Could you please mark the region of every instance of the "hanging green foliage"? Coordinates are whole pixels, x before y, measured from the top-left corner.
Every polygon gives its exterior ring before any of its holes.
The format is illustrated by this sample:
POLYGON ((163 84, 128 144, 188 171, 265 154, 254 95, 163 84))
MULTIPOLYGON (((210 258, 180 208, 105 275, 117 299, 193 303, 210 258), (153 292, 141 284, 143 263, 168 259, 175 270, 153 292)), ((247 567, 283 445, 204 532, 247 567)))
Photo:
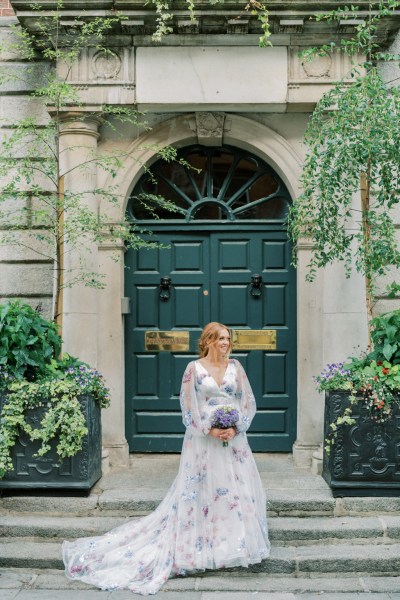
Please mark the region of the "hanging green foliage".
POLYGON ((311 238, 313 245, 313 252, 308 279, 313 279, 317 268, 325 266, 335 260, 343 261, 348 271, 354 266, 371 278, 375 273, 383 274, 389 265, 400 266, 400 254, 398 250, 392 216, 384 208, 391 208, 400 202, 400 92, 398 88, 388 89, 376 67, 349 85, 340 83, 319 102, 312 116, 305 139, 309 149, 307 154, 302 177, 303 193, 294 204, 290 212, 289 229, 292 238, 296 243, 300 237, 311 238), (354 195, 360 193, 361 175, 367 176, 371 197, 370 206, 363 214, 353 201, 354 195), (368 247, 364 242, 364 229, 367 225, 370 231, 368 247))
MULTIPOLYGON (((400 256, 396 234, 393 210, 400 201, 400 92, 397 82, 386 82, 378 61, 398 59, 398 57, 382 52, 377 43, 375 34, 378 22, 390 14, 400 3, 392 0, 379 3, 370 16, 357 26, 355 38, 307 51, 304 61, 318 53, 344 52, 354 60, 359 56, 364 55, 348 75, 321 98, 312 114, 305 138, 307 150, 301 182, 303 192, 290 209, 288 223, 289 234, 295 246, 302 237, 308 239, 313 246, 307 279, 313 280, 318 269, 337 261, 344 262, 347 276, 353 268, 365 276, 366 286, 367 310, 371 318, 377 277, 400 267, 400 256)), ((353 17, 357 8, 345 8, 319 16, 319 19, 336 20, 353 17)), ((396 292, 397 284, 393 283, 389 291, 396 292)))

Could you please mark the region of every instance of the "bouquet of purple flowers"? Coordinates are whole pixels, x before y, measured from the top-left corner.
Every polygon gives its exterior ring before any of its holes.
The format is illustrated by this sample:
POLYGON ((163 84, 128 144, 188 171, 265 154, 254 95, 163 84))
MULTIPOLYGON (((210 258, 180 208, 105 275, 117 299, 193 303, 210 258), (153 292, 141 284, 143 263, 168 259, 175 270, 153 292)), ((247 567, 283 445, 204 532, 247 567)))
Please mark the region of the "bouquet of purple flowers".
MULTIPOLYGON (((212 418, 211 427, 223 429, 227 429, 235 426, 235 425, 239 419, 239 414, 237 410, 231 406, 223 406, 215 410, 212 418)), ((224 447, 228 446, 228 441, 224 440, 223 445, 224 447)))

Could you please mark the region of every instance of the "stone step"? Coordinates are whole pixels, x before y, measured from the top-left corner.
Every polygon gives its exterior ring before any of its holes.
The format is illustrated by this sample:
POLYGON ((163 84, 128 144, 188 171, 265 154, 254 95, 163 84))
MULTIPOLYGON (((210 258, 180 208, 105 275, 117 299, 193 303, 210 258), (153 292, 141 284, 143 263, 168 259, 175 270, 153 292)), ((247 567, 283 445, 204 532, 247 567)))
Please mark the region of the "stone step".
MULTIPOLYGON (((347 543, 350 539, 353 543, 365 543, 366 539, 370 544, 381 543, 389 544, 398 542, 400 538, 400 518, 396 516, 372 517, 274 517, 268 519, 271 542, 281 545, 292 544, 301 545, 307 543, 317 543, 324 544, 331 539, 338 543, 347 543)), ((25 516, 14 514, 0 516, 0 538, 20 538, 69 539, 90 536, 101 535, 113 528, 129 521, 127 517, 112 517, 108 515, 93 517, 71 517, 67 516, 59 517, 33 515, 25 516)))
MULTIPOLYGON (((243 592, 262 593, 262 592, 292 594, 324 594, 324 600, 331 593, 335 593, 333 600, 338 600, 337 592, 349 594, 357 594, 354 600, 360 600, 360 594, 400 593, 400 577, 392 576, 373 577, 369 576, 352 576, 342 577, 339 583, 336 576, 312 577, 297 577, 290 575, 282 575, 262 573, 255 574, 244 572, 239 573, 214 571, 203 574, 181 578, 171 579, 164 585, 162 596, 169 591, 184 592, 200 591, 223 592, 237 592, 237 600, 243 600, 243 592)), ((75 591, 74 598, 82 596, 75 596, 81 591, 90 592, 94 587, 78 581, 74 582, 66 579, 63 570, 47 569, 36 569, 32 570, 24 568, 8 569, 0 568, 0 595, 1 599, 6 590, 19 589, 36 591, 35 599, 47 598, 54 600, 62 596, 63 591, 75 591)), ((112 598, 119 598, 119 592, 113 592, 112 598)), ((134 596, 126 594, 124 597, 133 599, 134 596)), ((347 595, 342 597, 347 600, 347 595)))
MULTIPOLYGON (((154 510, 165 496, 167 489, 126 489, 124 487, 91 493, 88 497, 40 495, 3 495, 0 499, 0 515, 10 512, 24 514, 69 515, 95 516, 106 513, 110 516, 132 517, 146 514, 154 510)), ((269 490, 267 486, 268 496, 266 508, 269 516, 329 516, 400 515, 400 497, 361 497, 333 498, 330 489, 295 490, 275 489, 269 490)))
POLYGON ((364 544, 367 540, 368 544, 383 543, 387 544, 400 542, 400 517, 386 515, 382 517, 369 516, 363 517, 353 517, 349 516, 339 517, 274 517, 268 519, 270 538, 273 543, 283 545, 288 544, 302 545, 306 543, 316 543, 325 544, 333 541, 337 543, 348 543, 350 539, 353 544, 364 544))
POLYGON ((69 539, 99 535, 101 535, 114 528, 132 519, 120 517, 101 516, 97 517, 63 517, 28 515, 30 516, 9 515, 4 516, 0 516, 0 539, 6 537, 10 538, 14 537, 17 538, 21 537, 49 539, 69 539))
MULTIPOLYGON (((378 553, 376 545, 330 544, 318 545, 292 546, 288 547, 273 545, 270 558, 259 564, 253 565, 248 569, 236 568, 235 572, 269 573, 278 575, 285 574, 290 574, 298 577, 329 573, 346 574, 366 574, 370 575, 391 574, 397 574, 400 569, 400 544, 380 544, 378 553)), ((0 545, 0 567, 16 568, 62 569, 61 552, 61 545, 52 541, 35 542, 22 539, 17 541, 13 538, 3 538, 0 545)))
MULTIPOLYGON (((87 497, 40 495, 13 496, 5 494, 0 500, 0 512, 6 512, 37 513, 57 515, 67 513, 79 515, 88 515, 94 516, 101 511, 113 516, 129 516, 142 515, 153 511, 164 498, 167 490, 163 489, 126 489, 122 487, 115 489, 110 489, 96 493, 92 493, 87 497)), ((307 491, 303 490, 271 490, 268 496, 267 509, 270 515, 289 515, 296 516, 319 515, 333 515, 336 503, 328 489, 307 491)), ((397 508, 400 512, 400 500, 397 508)))
MULTIPOLYGON (((180 456, 165 454, 132 454, 128 467, 112 469, 96 483, 88 497, 73 496, 48 490, 27 492, 0 489, 0 514, 10 512, 25 514, 68 515, 95 516, 102 515, 126 517, 130 518, 153 511, 165 496, 179 469, 180 456)), ((291 455, 255 453, 254 456, 267 497, 267 510, 270 517, 277 516, 304 517, 331 516, 400 515, 400 497, 360 497, 334 498, 329 487, 322 477, 311 474, 308 470, 295 468, 291 455)))

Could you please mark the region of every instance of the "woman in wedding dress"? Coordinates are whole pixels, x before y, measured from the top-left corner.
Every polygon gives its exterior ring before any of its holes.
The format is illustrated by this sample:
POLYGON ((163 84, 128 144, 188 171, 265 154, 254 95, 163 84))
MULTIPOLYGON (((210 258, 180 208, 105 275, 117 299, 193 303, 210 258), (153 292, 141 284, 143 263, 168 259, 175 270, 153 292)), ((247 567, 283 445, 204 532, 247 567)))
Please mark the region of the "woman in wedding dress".
POLYGON ((266 520, 266 501, 261 480, 245 434, 256 412, 255 399, 243 368, 237 360, 229 359, 231 344, 230 332, 223 324, 210 323, 204 328, 199 342, 200 358, 189 363, 183 376, 180 398, 183 419, 186 429, 178 474, 165 498, 154 512, 142 518, 122 525, 99 537, 84 538, 63 543, 63 556, 67 577, 85 582, 106 590, 127 589, 142 595, 155 594, 169 578, 191 572, 238 566, 246 567, 268 557, 270 550, 266 520), (227 406, 235 408, 240 416, 234 427, 224 429, 212 426, 215 410, 227 406))

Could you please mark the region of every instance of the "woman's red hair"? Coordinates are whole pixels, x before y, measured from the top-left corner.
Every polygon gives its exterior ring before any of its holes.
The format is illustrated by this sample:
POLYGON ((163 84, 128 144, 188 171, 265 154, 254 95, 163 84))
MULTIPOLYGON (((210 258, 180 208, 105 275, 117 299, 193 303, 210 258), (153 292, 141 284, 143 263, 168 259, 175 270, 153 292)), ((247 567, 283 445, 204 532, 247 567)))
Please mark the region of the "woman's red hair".
POLYGON ((230 337, 230 341, 229 346, 228 353, 230 353, 232 349, 232 338, 231 333, 228 327, 223 324, 216 322, 211 322, 204 327, 198 343, 199 348, 199 352, 200 358, 206 357, 208 353, 210 346, 214 345, 218 341, 220 334, 220 328, 225 329, 228 333, 230 337))

